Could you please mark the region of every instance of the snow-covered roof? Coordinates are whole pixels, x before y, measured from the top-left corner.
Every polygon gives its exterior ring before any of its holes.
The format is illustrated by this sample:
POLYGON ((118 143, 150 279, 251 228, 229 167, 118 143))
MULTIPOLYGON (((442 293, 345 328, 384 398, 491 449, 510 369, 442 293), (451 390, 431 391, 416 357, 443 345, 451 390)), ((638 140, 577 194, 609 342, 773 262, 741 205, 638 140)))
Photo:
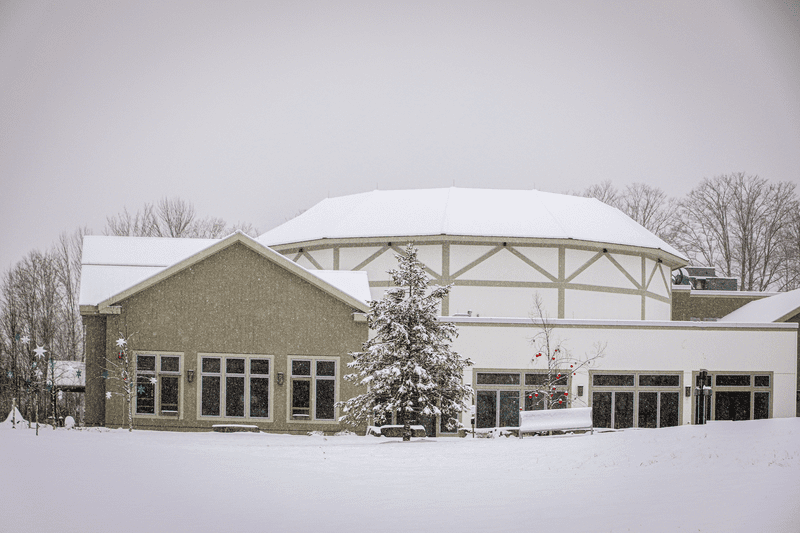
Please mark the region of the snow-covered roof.
POLYGON ((106 236, 84 236, 79 305, 84 306, 98 306, 115 298, 122 299, 144 285, 185 266, 187 262, 204 257, 235 241, 244 243, 263 255, 300 275, 317 286, 335 294, 343 294, 357 302, 359 308, 368 309, 366 302, 371 299, 366 272, 335 271, 314 271, 306 269, 239 231, 222 239, 186 239, 106 236))
POLYGON ((297 217, 261 235, 257 240, 268 246, 297 243, 326 239, 340 239, 364 237, 422 236, 438 235, 565 239, 627 245, 661 250, 686 262, 682 254, 620 211, 595 199, 530 190, 473 189, 450 188, 383 191, 379 190, 323 200, 297 217))
POLYGON ((81 389, 85 387, 85 363, 76 361, 58 360, 54 362, 53 374, 55 377, 55 384, 57 388, 68 389, 81 389))
POLYGON ((719 321, 726 322, 759 322, 763 323, 776 322, 783 322, 800 312, 800 289, 781 293, 765 298, 750 302, 729 314, 719 319, 719 321))

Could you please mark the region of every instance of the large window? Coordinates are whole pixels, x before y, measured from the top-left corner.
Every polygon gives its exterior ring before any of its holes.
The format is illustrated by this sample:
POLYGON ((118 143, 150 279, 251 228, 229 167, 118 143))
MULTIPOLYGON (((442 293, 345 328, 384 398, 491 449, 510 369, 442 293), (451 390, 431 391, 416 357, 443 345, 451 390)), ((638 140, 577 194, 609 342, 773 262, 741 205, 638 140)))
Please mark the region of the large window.
POLYGON ((570 403, 570 372, 556 370, 550 378, 544 371, 475 371, 476 405, 476 428, 505 427, 518 427, 520 406, 527 410, 535 410, 553 408, 568 408, 570 403))
POLYGON ((309 358, 290 359, 291 371, 291 420, 335 420, 336 385, 336 360, 309 358))
POLYGON ((229 356, 201 356, 201 416, 240 418, 269 418, 270 359, 262 356, 227 355, 229 356))
POLYGON ((632 427, 653 428, 676 426, 680 424, 681 395, 681 373, 647 373, 592 371, 590 375, 593 421, 595 427, 620 429, 632 427))
MULTIPOLYGON (((771 405, 773 372, 754 373, 746 372, 711 372, 711 394, 705 397, 706 420, 745 420, 769 418, 771 414, 771 405)), ((695 411, 695 423, 697 423, 698 412, 701 408, 703 397, 697 394, 697 389, 693 386, 693 391, 695 411)), ((697 380, 697 371, 692 379, 697 380)))
POLYGON ((181 356, 172 354, 136 354, 136 414, 170 416, 179 416, 179 407, 181 375, 181 356))

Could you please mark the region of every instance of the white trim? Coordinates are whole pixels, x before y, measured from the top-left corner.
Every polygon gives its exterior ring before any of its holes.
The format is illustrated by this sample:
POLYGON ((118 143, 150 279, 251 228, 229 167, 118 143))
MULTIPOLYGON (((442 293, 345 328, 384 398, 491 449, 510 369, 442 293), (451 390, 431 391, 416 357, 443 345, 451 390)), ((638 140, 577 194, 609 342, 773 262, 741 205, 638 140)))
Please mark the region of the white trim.
MULTIPOLYGON (((582 319, 570 319, 548 318, 548 323, 553 326, 593 327, 655 329, 653 328, 686 329, 776 329, 797 330, 800 325, 796 323, 752 323, 689 321, 666 321, 632 320, 582 319)), ((480 317, 444 316, 439 320, 466 325, 494 324, 503 325, 527 325, 533 327, 539 327, 532 319, 520 317, 480 317)))

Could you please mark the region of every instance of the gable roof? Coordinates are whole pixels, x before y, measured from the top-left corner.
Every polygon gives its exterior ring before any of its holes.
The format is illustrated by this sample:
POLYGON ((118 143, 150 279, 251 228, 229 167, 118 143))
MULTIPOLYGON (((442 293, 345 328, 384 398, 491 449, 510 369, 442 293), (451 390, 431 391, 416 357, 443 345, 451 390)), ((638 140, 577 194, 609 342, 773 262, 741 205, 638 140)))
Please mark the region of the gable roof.
POLYGON ((366 237, 424 236, 435 235, 567 239, 634 246, 660 250, 675 257, 677 263, 689 261, 682 254, 620 211, 595 199, 531 190, 471 189, 451 187, 447 188, 385 191, 379 190, 324 200, 293 219, 259 236, 258 241, 269 246, 321 240, 366 237))
POLYGON ((191 239, 91 236, 84 237, 79 303, 81 307, 90 306, 99 309, 106 308, 159 282, 236 243, 241 243, 262 256, 354 308, 364 312, 370 310, 367 302, 370 298, 368 279, 365 272, 342 272, 319 274, 306 269, 243 233, 237 232, 222 239, 191 239))
POLYGON ((727 315, 719 319, 719 321, 726 322, 759 322, 763 323, 774 322, 783 322, 800 313, 800 289, 781 293, 761 299, 750 302, 727 315))

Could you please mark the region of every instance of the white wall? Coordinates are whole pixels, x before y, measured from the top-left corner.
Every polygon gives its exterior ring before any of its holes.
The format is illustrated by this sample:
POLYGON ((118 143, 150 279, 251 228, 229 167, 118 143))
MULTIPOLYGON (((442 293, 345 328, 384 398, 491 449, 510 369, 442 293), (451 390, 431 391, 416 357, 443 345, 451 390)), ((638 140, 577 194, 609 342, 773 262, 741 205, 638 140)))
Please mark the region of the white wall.
MULTIPOLYGON (((773 417, 794 417, 796 408, 797 328, 771 324, 755 327, 736 326, 722 328, 701 323, 681 322, 646 324, 612 325, 598 321, 583 321, 580 328, 575 325, 578 321, 554 320, 555 334, 574 355, 580 356, 593 351, 593 345, 598 342, 605 343, 605 354, 591 368, 613 371, 684 371, 684 386, 691 385, 691 372, 704 368, 714 372, 726 371, 773 372, 773 417)), ((535 364, 530 339, 539 329, 520 320, 514 324, 478 319, 459 319, 454 320, 459 328, 459 335, 454 344, 454 350, 474 361, 474 368, 544 369, 541 359, 535 364)), ((577 385, 585 386, 584 400, 588 401, 590 391, 587 373, 579 373, 573 380, 571 395, 576 399, 577 385)), ((689 423, 692 415, 691 398, 683 398, 683 423, 689 423)), ((472 369, 465 376, 465 382, 472 383, 472 369)))
MULTIPOLYGON (((470 310, 482 316, 507 317, 529 317, 533 296, 539 291, 549 315, 557 317, 559 312, 558 287, 565 286, 563 318, 584 318, 670 320, 670 303, 654 299, 653 294, 669 299, 669 268, 641 254, 613 250, 603 254, 601 244, 591 250, 565 247, 563 268, 565 279, 559 284, 559 248, 545 245, 493 242, 463 244, 455 240, 449 244, 449 268, 443 269, 450 274, 443 282, 452 281, 456 284, 451 292, 449 314, 464 313, 470 310), (643 318, 641 287, 647 287, 643 318)), ((370 283, 384 284, 390 280, 387 271, 396 267, 395 250, 386 248, 388 241, 368 246, 340 246, 338 252, 338 269, 350 270, 360 265, 377 252, 385 251, 360 268, 368 273, 370 283)), ((442 244, 417 243, 418 257, 437 276, 443 275, 442 244)), ((334 261, 333 247, 322 247, 304 251, 324 268, 332 268, 334 261)), ((312 262, 302 255, 297 262, 307 268, 315 268, 312 262)), ((372 287, 372 293, 375 298, 383 293, 383 287, 372 287)), ((406 245, 400 240, 392 243, 396 249, 406 245)), ((288 255, 293 259, 297 254, 293 252, 288 255)))

